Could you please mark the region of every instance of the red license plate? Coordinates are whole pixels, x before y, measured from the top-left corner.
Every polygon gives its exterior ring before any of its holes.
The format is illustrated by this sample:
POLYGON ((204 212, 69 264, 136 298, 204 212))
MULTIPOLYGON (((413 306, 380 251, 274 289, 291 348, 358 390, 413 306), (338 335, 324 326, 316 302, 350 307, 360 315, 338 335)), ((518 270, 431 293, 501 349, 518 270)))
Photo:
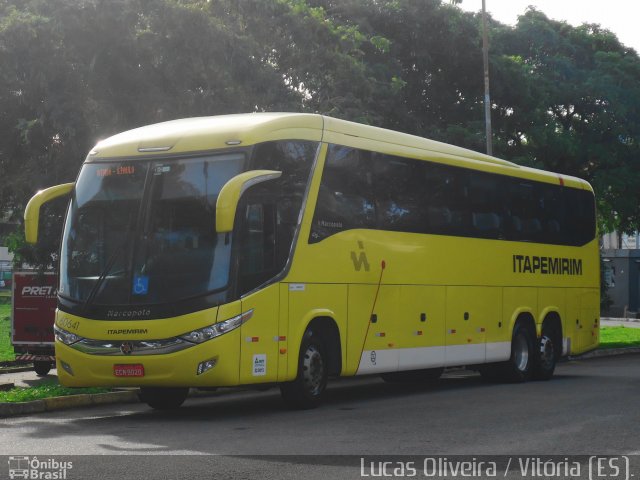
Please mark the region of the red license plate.
POLYGON ((113 366, 113 370, 114 376, 119 377, 142 377, 145 375, 144 370, 144 366, 141 364, 117 364, 113 366))

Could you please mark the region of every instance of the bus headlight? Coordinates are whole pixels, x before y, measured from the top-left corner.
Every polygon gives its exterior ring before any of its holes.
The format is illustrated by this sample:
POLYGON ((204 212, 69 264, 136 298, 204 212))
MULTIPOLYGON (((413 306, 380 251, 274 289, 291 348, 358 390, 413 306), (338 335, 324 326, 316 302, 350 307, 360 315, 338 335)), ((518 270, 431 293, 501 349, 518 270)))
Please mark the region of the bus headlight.
POLYGON ((83 339, 77 335, 66 331, 60 328, 54 324, 54 332, 56 341, 58 341, 66 345, 71 345, 83 339))
POLYGON ((195 330, 180 336, 177 338, 193 343, 199 344, 224 334, 237 328, 250 319, 253 314, 253 309, 227 320, 195 330))

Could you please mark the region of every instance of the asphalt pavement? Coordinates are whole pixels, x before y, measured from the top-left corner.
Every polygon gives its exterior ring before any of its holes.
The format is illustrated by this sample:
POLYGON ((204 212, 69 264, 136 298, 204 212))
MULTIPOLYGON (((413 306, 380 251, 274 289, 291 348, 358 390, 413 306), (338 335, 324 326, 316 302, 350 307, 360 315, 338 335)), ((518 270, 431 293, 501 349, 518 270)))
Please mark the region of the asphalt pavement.
POLYGON ((440 454, 449 455, 542 454, 569 455, 612 454, 640 455, 640 410, 636 407, 640 395, 640 354, 560 363, 553 380, 520 384, 494 384, 485 382, 474 372, 450 371, 436 384, 388 385, 376 377, 349 378, 331 382, 326 403, 314 410, 290 411, 285 408, 277 389, 265 391, 223 391, 204 398, 191 398, 177 411, 155 411, 142 404, 106 405, 0 419, 0 455, 34 454, 43 455, 103 454, 278 455, 335 455, 440 454))
MULTIPOLYGON (((0 418, 9 416, 34 414, 57 410, 116 403, 130 403, 138 401, 136 391, 131 389, 107 394, 93 394, 77 395, 47 399, 19 404, 0 404, 0 418)), ((48 383, 57 383, 57 373, 55 369, 51 370, 48 375, 42 376, 37 375, 33 369, 23 366, 22 368, 4 369, 0 370, 0 389, 5 390, 15 387, 33 387, 48 383)), ((599 350, 592 352, 583 357, 601 357, 617 355, 624 355, 630 353, 640 353, 640 348, 629 348, 623 349, 599 350)), ((631 328, 640 328, 640 320, 601 318, 601 326, 623 326, 631 328)), ((192 390, 191 396, 205 396, 208 394, 192 390)), ((445 377, 450 376, 451 372, 446 372, 445 377)), ((454 375, 458 373, 454 371, 454 375)))

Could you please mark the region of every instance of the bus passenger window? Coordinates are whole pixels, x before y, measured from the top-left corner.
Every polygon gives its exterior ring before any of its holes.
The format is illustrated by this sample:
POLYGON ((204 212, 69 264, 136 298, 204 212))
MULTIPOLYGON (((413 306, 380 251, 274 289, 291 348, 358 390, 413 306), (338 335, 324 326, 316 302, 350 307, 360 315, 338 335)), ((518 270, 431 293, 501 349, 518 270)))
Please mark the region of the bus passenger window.
POLYGON ((486 233, 490 236, 495 236, 499 230, 501 225, 500 217, 494 213, 472 213, 472 222, 474 227, 477 232, 486 233))
POLYGON ((442 231, 447 231, 451 224, 452 219, 451 214, 448 208, 444 207, 435 207, 429 206, 427 210, 428 215, 428 219, 429 233, 438 233, 442 231))
POLYGON ((315 243, 344 230, 360 228, 375 228, 376 211, 371 190, 371 180, 369 152, 365 152, 345 147, 331 146, 327 155, 327 159, 320 187, 310 235, 309 243, 315 243))
POLYGON ((426 232, 425 191, 422 172, 425 166, 424 162, 417 160, 376 153, 372 153, 373 184, 377 215, 377 229, 416 233, 422 233, 426 232))

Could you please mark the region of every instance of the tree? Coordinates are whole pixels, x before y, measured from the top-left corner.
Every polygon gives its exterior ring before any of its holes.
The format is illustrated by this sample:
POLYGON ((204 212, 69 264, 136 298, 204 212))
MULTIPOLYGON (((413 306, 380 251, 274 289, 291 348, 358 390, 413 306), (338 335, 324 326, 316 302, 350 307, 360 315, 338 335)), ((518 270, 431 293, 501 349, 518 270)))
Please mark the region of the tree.
POLYGON ((515 29, 499 29, 495 39, 494 71, 496 127, 503 142, 498 142, 500 154, 520 162, 587 179, 596 190, 601 226, 606 230, 632 231, 640 228, 640 191, 637 187, 640 177, 640 60, 634 50, 622 46, 613 34, 595 25, 573 26, 548 19, 543 13, 530 9, 521 17, 515 29))
MULTIPOLYGON (((480 24, 478 15, 461 11, 456 1, 428 0, 79 0, 0 0, 0 173, 0 214, 20 218, 27 200, 39 188, 73 180, 85 154, 101 138, 137 126, 180 117, 267 110, 315 112, 395 129, 484 151, 483 87, 480 24)), ((640 61, 637 54, 597 25, 569 26, 530 8, 513 29, 490 19, 493 128, 496 155, 518 162, 588 179, 595 186, 602 228, 629 231, 640 227, 640 189, 635 188, 640 176, 640 61)))
MULTIPOLYGON (((278 72, 255 55, 253 43, 228 28, 220 18, 210 16, 196 5, 166 0, 61 0, 53 3, 43 0, 26 0, 0 3, 0 108, 0 169, 3 181, 0 185, 0 213, 20 220, 27 200, 40 188, 73 180, 84 157, 98 139, 137 126, 178 117, 288 108, 295 103, 296 94, 286 87, 278 72)), ((49 258, 48 252, 22 250, 22 254, 32 260, 49 258)))

